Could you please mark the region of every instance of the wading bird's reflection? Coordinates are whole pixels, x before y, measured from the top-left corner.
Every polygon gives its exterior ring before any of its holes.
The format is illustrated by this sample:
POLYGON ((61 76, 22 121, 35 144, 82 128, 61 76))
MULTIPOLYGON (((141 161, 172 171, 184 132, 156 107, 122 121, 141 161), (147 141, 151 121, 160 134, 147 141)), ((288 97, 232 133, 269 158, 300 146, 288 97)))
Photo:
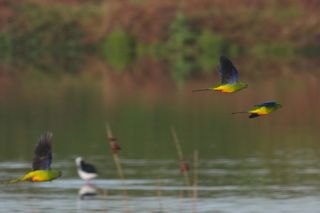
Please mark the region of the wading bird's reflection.
POLYGON ((87 199, 91 199, 95 197, 98 193, 98 191, 97 187, 93 184, 88 184, 88 183, 84 185, 79 189, 78 194, 81 200, 87 199))

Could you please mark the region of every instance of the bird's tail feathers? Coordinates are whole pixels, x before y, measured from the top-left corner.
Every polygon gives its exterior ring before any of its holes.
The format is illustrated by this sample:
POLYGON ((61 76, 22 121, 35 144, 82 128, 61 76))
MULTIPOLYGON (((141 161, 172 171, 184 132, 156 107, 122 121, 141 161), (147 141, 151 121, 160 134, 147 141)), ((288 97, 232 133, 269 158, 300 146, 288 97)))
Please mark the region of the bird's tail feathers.
POLYGON ((2 180, 0 180, 0 184, 13 184, 21 181, 21 179, 19 178, 15 178, 17 179, 2 180))
POLYGON ((196 92, 207 91, 212 90, 209 88, 205 88, 201 89, 196 89, 192 90, 192 92, 196 92))
POLYGON ((13 179, 8 182, 11 184, 16 183, 21 181, 21 179, 19 178, 15 179, 13 179))
POLYGON ((240 111, 238 112, 233 112, 230 114, 238 114, 249 113, 245 111, 240 111))

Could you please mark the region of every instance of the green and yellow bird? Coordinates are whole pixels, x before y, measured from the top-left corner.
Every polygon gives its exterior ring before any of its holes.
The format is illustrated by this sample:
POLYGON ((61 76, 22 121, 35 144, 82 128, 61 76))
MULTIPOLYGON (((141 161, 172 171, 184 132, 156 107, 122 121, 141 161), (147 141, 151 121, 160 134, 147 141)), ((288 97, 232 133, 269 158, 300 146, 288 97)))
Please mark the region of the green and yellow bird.
POLYGON ((236 68, 233 64, 228 58, 224 56, 220 56, 220 64, 218 68, 218 71, 220 75, 221 80, 221 84, 217 86, 207 88, 203 89, 198 89, 192 90, 193 92, 206 91, 211 90, 223 93, 233 93, 239 91, 248 87, 248 83, 240 82, 239 80, 239 76, 238 72, 236 68))
POLYGON ((249 118, 255 118, 261 116, 267 115, 273 112, 282 107, 282 105, 281 104, 274 101, 269 101, 271 102, 266 102, 259 104, 255 105, 253 108, 248 111, 240 112, 235 112, 231 114, 246 113, 250 113, 249 118))
POLYGON ((10 180, 9 179, 8 183, 14 183, 24 181, 37 182, 41 182, 50 181, 55 179, 61 176, 61 171, 51 169, 52 155, 52 133, 50 132, 44 132, 46 133, 42 134, 36 147, 35 147, 33 160, 32 167, 32 171, 29 172, 23 176, 16 179, 10 180))

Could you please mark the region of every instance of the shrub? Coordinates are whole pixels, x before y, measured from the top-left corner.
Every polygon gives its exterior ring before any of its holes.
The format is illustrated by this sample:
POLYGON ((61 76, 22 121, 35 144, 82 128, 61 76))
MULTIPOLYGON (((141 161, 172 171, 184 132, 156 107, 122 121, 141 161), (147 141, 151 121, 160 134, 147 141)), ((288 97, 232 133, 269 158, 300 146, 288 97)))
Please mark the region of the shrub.
POLYGON ((100 45, 100 51, 102 55, 110 66, 115 69, 118 70, 123 70, 126 66, 132 62, 135 56, 135 42, 133 38, 124 31, 121 29, 116 29, 108 34, 102 41, 100 45))
POLYGON ((197 39, 197 45, 199 49, 199 55, 197 59, 197 62, 200 67, 203 71, 208 72, 212 70, 217 64, 219 60, 219 56, 226 50, 226 43, 225 39, 221 36, 214 33, 208 30, 204 30, 197 39))
POLYGON ((6 33, 1 33, 0 36, 0 58, 8 60, 12 59, 11 58, 13 53, 12 52, 12 40, 11 36, 6 33))
POLYGON ((169 26, 169 33, 168 31, 169 36, 165 44, 165 56, 169 63, 171 69, 171 73, 174 80, 181 83, 189 76, 194 67, 194 59, 193 59, 196 54, 195 42, 196 34, 195 30, 192 28, 188 22, 187 17, 181 10, 176 15, 175 19, 171 23, 169 26))

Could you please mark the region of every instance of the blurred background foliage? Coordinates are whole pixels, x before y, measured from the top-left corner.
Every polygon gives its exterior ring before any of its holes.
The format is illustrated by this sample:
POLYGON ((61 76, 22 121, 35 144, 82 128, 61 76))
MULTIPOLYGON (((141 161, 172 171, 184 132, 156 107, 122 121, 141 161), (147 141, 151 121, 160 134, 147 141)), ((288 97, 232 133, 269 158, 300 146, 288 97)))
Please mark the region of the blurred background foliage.
POLYGON ((218 56, 223 53, 234 59, 244 55, 257 58, 274 58, 279 60, 293 58, 297 56, 312 57, 320 55, 320 19, 318 15, 320 3, 314 0, 310 1, 302 0, 268 1, 249 0, 237 1, 205 0, 164 1, 144 0, 61 0, 57 1, 41 0, 33 0, 13 1, 5 0, 0 2, 0 59, 6 63, 11 63, 20 68, 27 69, 37 67, 47 71, 58 70, 65 72, 78 72, 86 60, 88 55, 95 55, 103 60, 116 72, 123 72, 129 66, 146 57, 164 62, 168 68, 168 74, 176 83, 181 84, 187 79, 196 76, 205 76, 215 72, 218 56))

